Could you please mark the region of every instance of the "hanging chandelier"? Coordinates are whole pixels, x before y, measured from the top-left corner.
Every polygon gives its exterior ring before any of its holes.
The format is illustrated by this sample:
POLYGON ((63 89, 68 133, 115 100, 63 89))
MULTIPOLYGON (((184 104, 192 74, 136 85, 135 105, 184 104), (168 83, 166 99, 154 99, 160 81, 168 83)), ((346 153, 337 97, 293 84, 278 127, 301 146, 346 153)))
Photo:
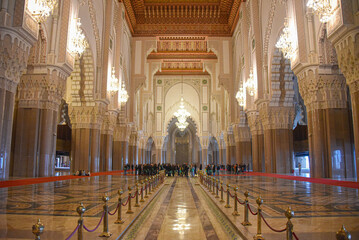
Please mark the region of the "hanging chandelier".
POLYGON ((286 59, 290 59, 295 56, 295 51, 293 46, 293 42, 291 38, 291 32, 288 26, 288 19, 285 19, 283 33, 281 34, 279 39, 275 46, 282 51, 283 54, 286 59))
POLYGON ((110 91, 111 96, 115 95, 119 90, 119 82, 115 75, 115 69, 116 68, 112 67, 112 74, 110 79, 110 83, 108 89, 109 93, 110 91))
POLYGON ((75 19, 76 22, 74 27, 73 25, 71 29, 70 30, 70 42, 69 49, 72 53, 76 53, 80 57, 88 46, 89 46, 85 36, 81 28, 80 29, 81 25, 80 18, 75 19))
POLYGON ((245 95, 244 88, 242 87, 240 87, 236 95, 236 98, 238 102, 239 106, 243 107, 245 104, 245 95))
POLYGON ((125 85, 123 81, 120 85, 119 90, 119 92, 118 101, 122 104, 126 103, 128 100, 129 96, 125 88, 125 85))
POLYGON ((38 23, 44 22, 50 15, 58 4, 57 0, 31 0, 29 1, 28 2, 28 8, 32 15, 38 23))
POLYGON ((249 77, 246 83, 246 87, 248 92, 250 96, 254 96, 256 90, 255 85, 253 73, 253 70, 251 69, 249 77))
POLYGON ((190 115, 190 113, 186 110, 184 106, 184 101, 182 97, 181 99, 180 108, 174 114, 175 117, 177 117, 178 122, 176 122, 177 127, 182 131, 186 130, 185 129, 188 125, 187 119, 190 115))
POLYGON ((330 3, 330 0, 309 0, 307 3, 307 7, 313 9, 319 17, 319 20, 323 23, 324 23, 328 22, 333 15, 333 9, 330 3))

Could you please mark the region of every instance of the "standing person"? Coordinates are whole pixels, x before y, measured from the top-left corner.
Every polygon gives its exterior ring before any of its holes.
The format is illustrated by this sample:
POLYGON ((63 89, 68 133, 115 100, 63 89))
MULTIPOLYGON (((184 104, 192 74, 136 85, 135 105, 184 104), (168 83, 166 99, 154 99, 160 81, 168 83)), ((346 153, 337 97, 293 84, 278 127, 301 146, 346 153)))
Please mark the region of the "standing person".
POLYGON ((213 177, 214 175, 215 177, 216 167, 214 164, 212 168, 213 173, 213 177))
POLYGON ((298 163, 299 175, 301 175, 301 163, 300 162, 298 163))
POLYGON ((197 165, 195 163, 194 168, 194 174, 197 175, 197 165))

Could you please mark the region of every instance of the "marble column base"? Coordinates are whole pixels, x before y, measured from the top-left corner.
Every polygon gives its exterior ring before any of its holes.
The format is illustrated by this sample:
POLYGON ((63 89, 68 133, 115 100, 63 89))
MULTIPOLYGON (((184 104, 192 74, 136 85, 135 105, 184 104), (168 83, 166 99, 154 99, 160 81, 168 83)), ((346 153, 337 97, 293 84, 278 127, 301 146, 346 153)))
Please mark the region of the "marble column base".
POLYGON ((265 168, 266 173, 290 173, 291 169, 293 169, 293 129, 268 129, 264 131, 264 146, 265 168))
POLYGON ((351 126, 350 117, 348 109, 321 109, 317 110, 308 111, 308 138, 310 154, 310 164, 311 176, 320 178, 335 177, 345 177, 349 178, 354 177, 355 171, 354 172, 353 143, 353 139, 351 135, 351 126))
POLYGON ((252 151, 253 167, 253 171, 256 172, 262 172, 265 170, 264 161, 264 135, 262 134, 252 134, 252 151))

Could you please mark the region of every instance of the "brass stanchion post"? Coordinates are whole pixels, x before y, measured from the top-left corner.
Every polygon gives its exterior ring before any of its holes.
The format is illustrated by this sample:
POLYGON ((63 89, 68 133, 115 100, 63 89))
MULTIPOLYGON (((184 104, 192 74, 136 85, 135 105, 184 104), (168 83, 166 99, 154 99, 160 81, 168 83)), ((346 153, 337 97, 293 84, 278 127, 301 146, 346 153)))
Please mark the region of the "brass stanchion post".
POLYGON ((106 195, 105 194, 102 198, 102 199, 104 202, 103 210, 104 210, 103 228, 103 232, 98 236, 101 237, 109 237, 113 234, 109 232, 108 225, 108 206, 107 202, 109 201, 109 197, 106 195))
POLYGON ((44 230, 44 226, 41 222, 39 218, 37 222, 37 223, 32 226, 32 232, 35 236, 35 240, 40 240, 40 236, 43 232, 44 230))
POLYGON ((139 207, 140 206, 139 203, 139 194, 138 183, 137 181, 135 185, 136 189, 136 202, 134 206, 135 207, 139 207))
POLYGON ((122 219, 122 197, 123 191, 124 190, 120 189, 118 191, 119 198, 118 199, 118 205, 119 203, 118 210, 118 217, 116 221, 113 223, 118 224, 122 224, 125 222, 122 219))
POLYGON ((215 180, 216 180, 213 176, 212 178, 212 195, 215 195, 215 180))
POLYGON ((143 180, 140 181, 141 187, 141 198, 140 202, 145 202, 144 197, 144 184, 143 180))
POLYGON ((227 208, 231 208, 230 203, 230 184, 227 184, 227 202, 225 206, 223 207, 227 208))
POLYGON ((260 196, 259 196, 256 201, 257 205, 258 203, 257 222, 257 233, 254 237, 254 240, 262 240, 264 239, 261 232, 261 216, 262 212, 261 205, 263 202, 263 201, 260 196))
POLYGON ((150 195, 152 193, 151 190, 152 181, 152 177, 149 177, 149 190, 148 194, 150 195))
POLYGON ((293 225, 290 219, 294 216, 294 213, 290 207, 289 206, 285 213, 285 217, 286 216, 288 220, 286 226, 286 230, 287 228, 286 232, 287 240, 293 240, 293 225))
POLYGON ((249 219, 249 214, 248 203, 249 201, 248 200, 249 192, 247 191, 244 193, 245 197, 244 212, 244 221, 242 223, 243 226, 251 226, 252 224, 250 223, 248 217, 249 219))
POLYGON ((126 213, 128 214, 132 214, 133 212, 131 208, 131 189, 132 189, 129 185, 128 189, 129 193, 128 194, 128 209, 126 213))
POLYGON ((221 198, 220 202, 225 202, 223 198, 223 192, 224 190, 223 185, 223 181, 220 181, 221 185, 221 198))
POLYGON ((78 221, 78 227, 79 225, 78 232, 78 240, 83 240, 83 216, 86 210, 87 209, 83 206, 82 202, 79 207, 78 206, 76 210, 80 217, 78 221))
POLYGON ((336 234, 336 239, 339 240, 349 240, 351 239, 351 235, 345 228, 343 224, 341 228, 336 234))
POLYGON ((148 193, 147 195, 148 189, 147 191, 148 187, 148 178, 146 178, 145 181, 145 194, 144 198, 148 198, 148 193))
POLYGON ((238 211, 238 207, 237 196, 238 187, 236 186, 234 189, 234 210, 232 214, 234 216, 238 216, 240 215, 238 211))
POLYGON ((216 194, 215 198, 219 198, 219 181, 220 180, 216 179, 216 194))

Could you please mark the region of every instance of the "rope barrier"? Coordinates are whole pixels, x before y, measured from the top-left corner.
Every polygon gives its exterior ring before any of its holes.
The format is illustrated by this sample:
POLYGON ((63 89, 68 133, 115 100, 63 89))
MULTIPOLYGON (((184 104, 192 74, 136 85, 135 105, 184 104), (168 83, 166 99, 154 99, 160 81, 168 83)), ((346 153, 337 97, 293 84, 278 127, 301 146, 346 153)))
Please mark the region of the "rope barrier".
POLYGON ((132 195, 131 197, 132 199, 136 197, 137 193, 137 190, 132 198, 132 195))
POLYGON ((231 198, 232 198, 235 196, 231 194, 229 190, 229 194, 231 198))
POLYGON ((101 218, 98 224, 95 228, 91 230, 86 227, 85 224, 83 226, 85 230, 89 232, 93 232, 97 230, 101 223, 104 217, 105 213, 104 210, 101 218))
POLYGON ((237 202, 242 205, 246 204, 244 203, 246 202, 239 202, 241 201, 237 198, 239 197, 236 197, 237 202))
POLYGON ((129 201, 129 197, 128 196, 126 203, 125 204, 121 203, 123 205, 121 206, 126 206, 127 205, 129 201))
POLYGON ((293 236, 297 239, 295 240, 299 240, 299 239, 295 233, 296 232, 293 232, 293 236))
POLYGON ((265 223, 268 227, 269 228, 273 231, 275 232, 279 232, 278 233, 286 231, 287 228, 285 226, 285 228, 281 230, 277 230, 271 227, 265 219, 263 215, 261 213, 261 217, 265 223))
POLYGON ((253 213, 253 211, 251 209, 249 204, 247 204, 248 208, 252 215, 257 215, 259 213, 257 212, 258 213, 253 213))
POLYGON ((78 224, 76 228, 74 230, 65 240, 68 240, 72 238, 75 233, 76 233, 79 228, 80 225, 78 224))
POLYGON ((118 203, 116 208, 114 212, 112 213, 108 212, 108 214, 112 216, 113 215, 115 215, 119 208, 119 203, 118 203))

